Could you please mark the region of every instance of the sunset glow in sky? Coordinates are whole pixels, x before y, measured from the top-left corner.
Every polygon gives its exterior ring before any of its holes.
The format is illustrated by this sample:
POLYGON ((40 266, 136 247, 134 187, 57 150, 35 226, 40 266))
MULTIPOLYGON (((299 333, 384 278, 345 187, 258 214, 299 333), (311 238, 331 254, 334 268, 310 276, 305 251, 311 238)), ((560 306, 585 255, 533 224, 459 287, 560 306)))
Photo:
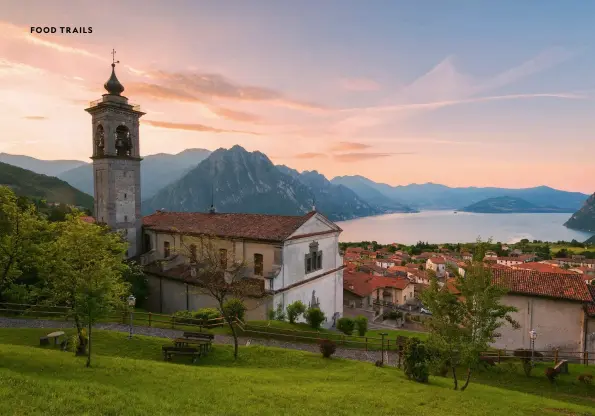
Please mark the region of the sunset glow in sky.
POLYGON ((190 1, 0 1, 0 152, 23 154, 43 159, 87 159, 91 154, 91 118, 83 109, 103 94, 103 83, 109 78, 112 47, 117 51, 117 76, 126 89, 124 94, 146 112, 141 125, 141 154, 176 153, 188 148, 226 149, 236 144, 266 153, 274 162, 300 170, 317 170, 330 178, 339 175, 360 175, 393 185, 432 182, 455 186, 496 186, 517 188, 541 185, 588 193, 595 192, 595 2, 525 1, 362 1, 354 0, 256 1, 252 0, 190 1), (30 34, 30 26, 92 27, 92 34, 30 34))

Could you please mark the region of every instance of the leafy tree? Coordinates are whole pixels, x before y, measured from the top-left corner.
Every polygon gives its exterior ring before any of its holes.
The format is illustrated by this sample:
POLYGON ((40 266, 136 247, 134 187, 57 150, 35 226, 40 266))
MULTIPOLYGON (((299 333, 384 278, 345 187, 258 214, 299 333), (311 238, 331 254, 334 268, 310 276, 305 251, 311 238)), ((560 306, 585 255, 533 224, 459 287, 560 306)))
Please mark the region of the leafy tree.
POLYGON ((182 254, 190 260, 191 275, 196 284, 197 291, 210 297, 217 302, 218 307, 230 329, 234 340, 234 360, 238 355, 238 337, 235 326, 235 317, 225 312, 226 301, 233 298, 243 301, 247 296, 263 294, 261 280, 246 278, 247 263, 236 257, 232 250, 220 250, 219 241, 209 236, 202 236, 195 246, 189 247, 182 243, 182 254))
POLYGON ((337 322, 337 329, 347 335, 352 335, 353 332, 355 328, 355 324, 354 320, 348 317, 341 317, 337 322))
POLYGON ((566 248, 562 248, 556 253, 554 257, 557 258, 566 258, 570 257, 569 254, 568 250, 566 248))
POLYGON ((142 266, 136 262, 132 261, 128 263, 123 275, 125 281, 130 284, 132 294, 136 297, 136 306, 142 308, 147 300, 149 295, 149 283, 142 266))
POLYGON ((91 353, 92 327, 97 320, 115 310, 123 307, 130 287, 122 277, 127 267, 123 260, 127 245, 119 234, 111 232, 106 228, 83 222, 78 216, 68 215, 65 221, 51 224, 55 240, 46 247, 44 275, 46 280, 45 294, 49 303, 69 307, 76 326, 79 345, 78 353, 83 355, 88 341, 87 367, 91 366, 91 353), (83 330, 87 325, 86 338, 83 330))
POLYGON ((0 299, 2 299, 2 293, 7 290, 16 279, 22 276, 24 271, 35 267, 41 261, 40 254, 40 247, 38 243, 42 242, 44 235, 47 231, 47 223, 38 217, 34 207, 26 199, 18 198, 10 188, 0 185, 0 299))
POLYGON ((298 317, 303 314, 306 310, 306 305, 302 302, 298 300, 299 301, 295 301, 287 306, 286 310, 288 319, 290 323, 294 324, 298 317))
POLYGON ((468 269, 464 277, 457 276, 452 283, 452 289, 438 287, 437 281, 433 278, 429 289, 421 293, 422 301, 432 313, 432 317, 428 321, 430 334, 428 342, 431 348, 437 350, 443 362, 451 366, 455 390, 458 388, 456 369, 457 365, 465 365, 467 369, 467 376, 465 384, 461 387, 461 391, 466 389, 470 380, 472 369, 479 365, 481 352, 487 350, 489 346, 499 336, 498 329, 508 321, 516 330, 520 325, 512 318, 511 313, 516 312, 516 308, 502 304, 501 299, 508 291, 500 284, 494 284, 491 271, 481 262, 475 262, 468 269))
POLYGON ((277 305, 274 317, 275 320, 280 321, 285 321, 286 317, 286 314, 284 308, 283 310, 283 305, 280 301, 277 305))
POLYGON ((320 308, 315 307, 311 307, 307 309, 304 315, 306 320, 311 327, 315 329, 319 329, 326 318, 324 312, 319 309, 320 308))
POLYGON ((358 315, 354 320, 356 328, 358 332, 359 336, 365 336, 366 333, 368 329, 368 318, 362 315, 358 315))
POLYGON ((247 309, 246 305, 241 299, 235 298, 231 298, 225 302, 223 306, 223 310, 226 316, 227 316, 231 319, 238 319, 242 321, 244 320, 247 309))

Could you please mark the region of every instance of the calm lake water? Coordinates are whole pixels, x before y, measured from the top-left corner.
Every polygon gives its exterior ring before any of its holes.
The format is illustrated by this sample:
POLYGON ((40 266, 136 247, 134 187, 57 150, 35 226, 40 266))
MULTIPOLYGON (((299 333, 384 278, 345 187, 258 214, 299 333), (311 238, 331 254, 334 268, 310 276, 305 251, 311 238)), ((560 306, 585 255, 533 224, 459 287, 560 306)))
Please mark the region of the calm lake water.
POLYGON ((562 240, 567 241, 574 239, 581 241, 588 239, 592 234, 568 229, 562 225, 570 218, 571 214, 548 213, 540 214, 486 214, 466 213, 450 211, 424 211, 419 213, 407 214, 391 214, 340 222, 336 223, 344 230, 340 237, 340 241, 376 241, 382 244, 396 242, 406 244, 414 244, 419 241, 426 241, 430 243, 455 243, 474 242, 479 236, 484 240, 492 238, 494 242, 511 243, 517 242, 524 238, 531 240, 554 241, 562 240))

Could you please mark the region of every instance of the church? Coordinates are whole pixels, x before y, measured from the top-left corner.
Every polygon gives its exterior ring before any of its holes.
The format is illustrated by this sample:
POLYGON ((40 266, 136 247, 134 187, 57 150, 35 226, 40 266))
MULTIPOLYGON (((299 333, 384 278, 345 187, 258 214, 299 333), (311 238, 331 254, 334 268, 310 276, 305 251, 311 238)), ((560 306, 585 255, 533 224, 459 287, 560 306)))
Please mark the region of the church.
POLYGON ((96 222, 105 224, 115 231, 121 233, 128 243, 127 258, 137 260, 144 266, 150 285, 148 309, 153 312, 169 314, 177 311, 216 306, 214 300, 202 293, 193 275, 187 248, 195 246, 204 237, 215 240, 222 256, 232 256, 246 265, 243 272, 246 279, 252 279, 260 289, 246 300, 248 320, 265 320, 270 310, 300 300, 307 306, 318 306, 326 315, 325 327, 333 327, 343 311, 343 260, 337 245, 341 228, 315 210, 301 216, 230 213, 217 213, 213 206, 208 212, 179 212, 159 211, 145 217, 141 216, 140 132, 139 120, 145 114, 122 94, 125 88, 116 77, 114 59, 111 75, 104 87, 107 92, 101 99, 92 102, 86 110, 92 117, 94 187, 94 217, 96 222))

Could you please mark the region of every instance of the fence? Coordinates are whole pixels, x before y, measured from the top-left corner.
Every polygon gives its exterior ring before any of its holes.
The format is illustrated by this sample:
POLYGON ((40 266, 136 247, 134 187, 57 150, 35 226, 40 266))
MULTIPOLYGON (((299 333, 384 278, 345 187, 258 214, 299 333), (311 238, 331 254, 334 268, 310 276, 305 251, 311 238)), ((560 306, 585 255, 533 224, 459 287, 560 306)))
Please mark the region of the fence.
MULTIPOLYGON (((240 331, 240 335, 246 335, 265 338, 273 338, 282 340, 306 343, 316 343, 328 339, 332 340, 341 346, 368 351, 373 350, 398 351, 403 348, 408 338, 404 336, 391 337, 373 337, 346 335, 339 332, 329 331, 298 330, 253 324, 236 319, 235 325, 240 331)), ((183 329, 211 329, 225 325, 225 321, 223 317, 208 319, 191 318, 140 311, 122 311, 105 318, 101 322, 121 322, 122 324, 143 323, 144 326, 185 330, 183 329)), ((63 307, 5 303, 0 303, 0 315, 30 318, 50 318, 60 320, 68 320, 71 308, 63 307)), ((562 360, 586 365, 595 364, 595 351, 562 351, 553 349, 548 351, 540 350, 535 351, 534 361, 557 363, 562 360)), ((519 359, 514 355, 516 350, 498 350, 494 349, 481 353, 482 357, 498 363, 508 360, 519 359)))

